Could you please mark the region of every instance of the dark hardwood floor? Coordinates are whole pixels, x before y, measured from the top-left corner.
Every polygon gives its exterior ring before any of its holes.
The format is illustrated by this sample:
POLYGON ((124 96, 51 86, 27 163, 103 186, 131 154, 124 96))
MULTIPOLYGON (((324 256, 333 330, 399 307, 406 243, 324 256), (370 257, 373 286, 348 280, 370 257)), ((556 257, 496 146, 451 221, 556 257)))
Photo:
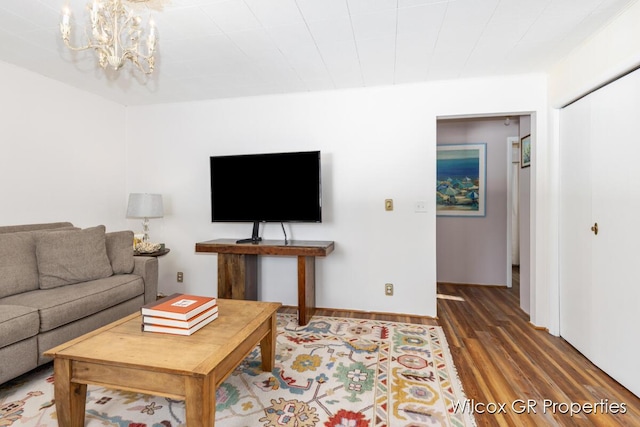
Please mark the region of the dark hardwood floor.
MULTIPOLYGON (((479 426, 640 426, 640 399, 596 367, 563 339, 533 327, 529 322, 529 317, 519 307, 519 279, 516 269, 512 288, 438 284, 438 293, 446 297, 438 299, 438 319, 414 316, 356 312, 337 310, 317 310, 316 315, 367 318, 381 320, 427 324, 438 324, 444 328, 450 349, 467 397, 479 404, 478 409, 490 408, 501 412, 493 414, 474 414, 479 426), (585 408, 594 408, 589 415, 583 411, 572 416, 566 412, 571 404, 585 408), (515 413, 526 408, 528 400, 536 404, 529 413, 515 413), (624 403, 625 413, 618 408, 624 403), (505 404, 504 414, 500 404, 505 404), (544 404, 551 405, 545 411, 544 404)), ((285 311, 296 312, 287 307, 285 311)))
POLYGON ((514 270, 513 288, 470 286, 438 284, 438 293, 460 297, 463 301, 438 299, 439 324, 444 328, 467 397, 483 403, 493 402, 508 403, 506 414, 475 414, 479 426, 507 425, 512 426, 539 425, 559 426, 640 426, 640 400, 598 368, 562 338, 552 336, 546 331, 534 328, 529 321, 529 316, 519 308, 519 275, 514 270), (537 403, 535 414, 519 415, 510 410, 511 403, 519 400, 531 399, 537 403), (572 403, 583 406, 596 404, 597 413, 561 414, 572 403), (614 404, 624 404, 627 413, 613 414, 614 404), (544 410, 545 400, 558 405, 544 410))

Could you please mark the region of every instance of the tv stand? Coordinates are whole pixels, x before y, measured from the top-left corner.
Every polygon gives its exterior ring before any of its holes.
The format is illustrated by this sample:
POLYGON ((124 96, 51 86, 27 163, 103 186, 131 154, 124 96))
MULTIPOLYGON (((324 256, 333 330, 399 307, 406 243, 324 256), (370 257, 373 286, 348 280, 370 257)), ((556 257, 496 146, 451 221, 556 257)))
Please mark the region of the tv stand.
POLYGON ((256 244, 261 241, 262 241, 262 239, 259 235, 259 224, 258 220, 253 222, 252 237, 250 238, 237 240, 236 243, 238 244, 242 244, 249 243, 256 244))
POLYGON ((301 326, 307 324, 315 312, 315 256, 326 256, 334 250, 334 241, 299 241, 265 240, 256 242, 250 245, 238 244, 236 240, 230 239, 218 239, 195 244, 196 253, 218 253, 218 298, 256 300, 258 295, 258 272, 257 259, 258 255, 281 256, 297 256, 298 292, 298 322, 301 326))

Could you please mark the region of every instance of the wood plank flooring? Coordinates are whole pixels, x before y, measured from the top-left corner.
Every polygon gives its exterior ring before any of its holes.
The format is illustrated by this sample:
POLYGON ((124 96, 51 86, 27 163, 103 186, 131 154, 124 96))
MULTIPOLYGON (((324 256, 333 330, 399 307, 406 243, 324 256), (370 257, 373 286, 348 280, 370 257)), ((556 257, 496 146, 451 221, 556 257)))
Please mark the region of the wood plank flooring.
POLYGON ((438 284, 438 293, 460 297, 465 301, 438 299, 439 322, 445 331, 453 357, 468 398, 484 403, 493 402, 507 403, 507 413, 490 415, 486 414, 475 414, 479 426, 541 426, 640 426, 640 400, 594 365, 563 339, 551 335, 546 331, 535 329, 529 322, 529 317, 519 307, 519 281, 516 273, 512 289, 493 287, 467 286, 438 284), (578 404, 599 404, 597 414, 582 413, 572 416, 561 413, 565 406, 574 402, 578 404), (517 415, 511 408, 511 404, 519 399, 526 401, 530 399, 536 402, 535 413, 517 415), (625 403, 627 414, 610 414, 614 404, 625 403), (545 400, 558 403, 554 410, 553 405, 545 412, 543 407, 545 400), (602 414, 602 401, 608 405, 609 413, 602 414))
MULTIPOLYGON (((450 349, 467 397, 480 404, 478 409, 485 409, 489 403, 506 404, 504 413, 488 414, 474 414, 479 427, 504 426, 640 426, 640 399, 596 367, 563 339, 534 328, 529 322, 529 317, 519 307, 519 283, 515 274, 513 288, 490 287, 438 284, 438 293, 464 299, 438 299, 438 319, 412 316, 330 310, 317 310, 316 315, 351 317, 424 324, 440 324, 444 329, 450 349), (572 416, 562 413, 572 402, 581 405, 596 404, 597 414, 580 413, 572 416), (529 413, 517 414, 516 410, 526 409, 528 399, 536 404, 529 413), (627 413, 612 414, 614 405, 623 403, 627 413), (558 405, 544 410, 545 399, 558 405), (601 413, 605 405, 609 413, 601 413), (518 405, 518 400, 524 401, 523 405, 518 405)), ((283 310, 295 313, 295 307, 283 310)))

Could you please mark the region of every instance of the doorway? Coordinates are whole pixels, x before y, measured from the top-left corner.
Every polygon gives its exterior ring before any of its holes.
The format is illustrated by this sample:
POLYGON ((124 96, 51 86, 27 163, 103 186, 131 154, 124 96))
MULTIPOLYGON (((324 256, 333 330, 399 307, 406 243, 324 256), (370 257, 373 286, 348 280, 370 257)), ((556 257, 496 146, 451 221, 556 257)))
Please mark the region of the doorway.
POLYGON ((522 291, 522 255, 528 257, 529 249, 521 246, 529 245, 528 232, 529 222, 528 211, 524 220, 520 220, 522 210, 528 210, 528 201, 524 207, 520 197, 529 197, 529 190, 522 191, 521 185, 529 185, 529 179, 521 180, 520 155, 519 146, 520 138, 531 129, 530 115, 509 115, 455 118, 440 118, 437 122, 437 145, 469 143, 487 143, 486 171, 486 212, 484 217, 448 217, 438 216, 436 220, 437 279, 438 283, 446 283, 511 287, 515 284, 518 297, 528 302, 530 297, 522 298, 518 291, 522 291), (527 239, 522 239, 522 231, 525 227, 527 239))

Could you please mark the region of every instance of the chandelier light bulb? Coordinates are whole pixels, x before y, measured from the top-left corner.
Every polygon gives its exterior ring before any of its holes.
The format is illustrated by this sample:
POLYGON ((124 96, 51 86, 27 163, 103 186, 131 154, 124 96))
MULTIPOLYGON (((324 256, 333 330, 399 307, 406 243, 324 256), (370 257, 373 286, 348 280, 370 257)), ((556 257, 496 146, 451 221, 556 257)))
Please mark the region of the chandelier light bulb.
POLYGON ((67 6, 63 10, 63 18, 62 25, 68 27, 70 23, 70 11, 67 6))

